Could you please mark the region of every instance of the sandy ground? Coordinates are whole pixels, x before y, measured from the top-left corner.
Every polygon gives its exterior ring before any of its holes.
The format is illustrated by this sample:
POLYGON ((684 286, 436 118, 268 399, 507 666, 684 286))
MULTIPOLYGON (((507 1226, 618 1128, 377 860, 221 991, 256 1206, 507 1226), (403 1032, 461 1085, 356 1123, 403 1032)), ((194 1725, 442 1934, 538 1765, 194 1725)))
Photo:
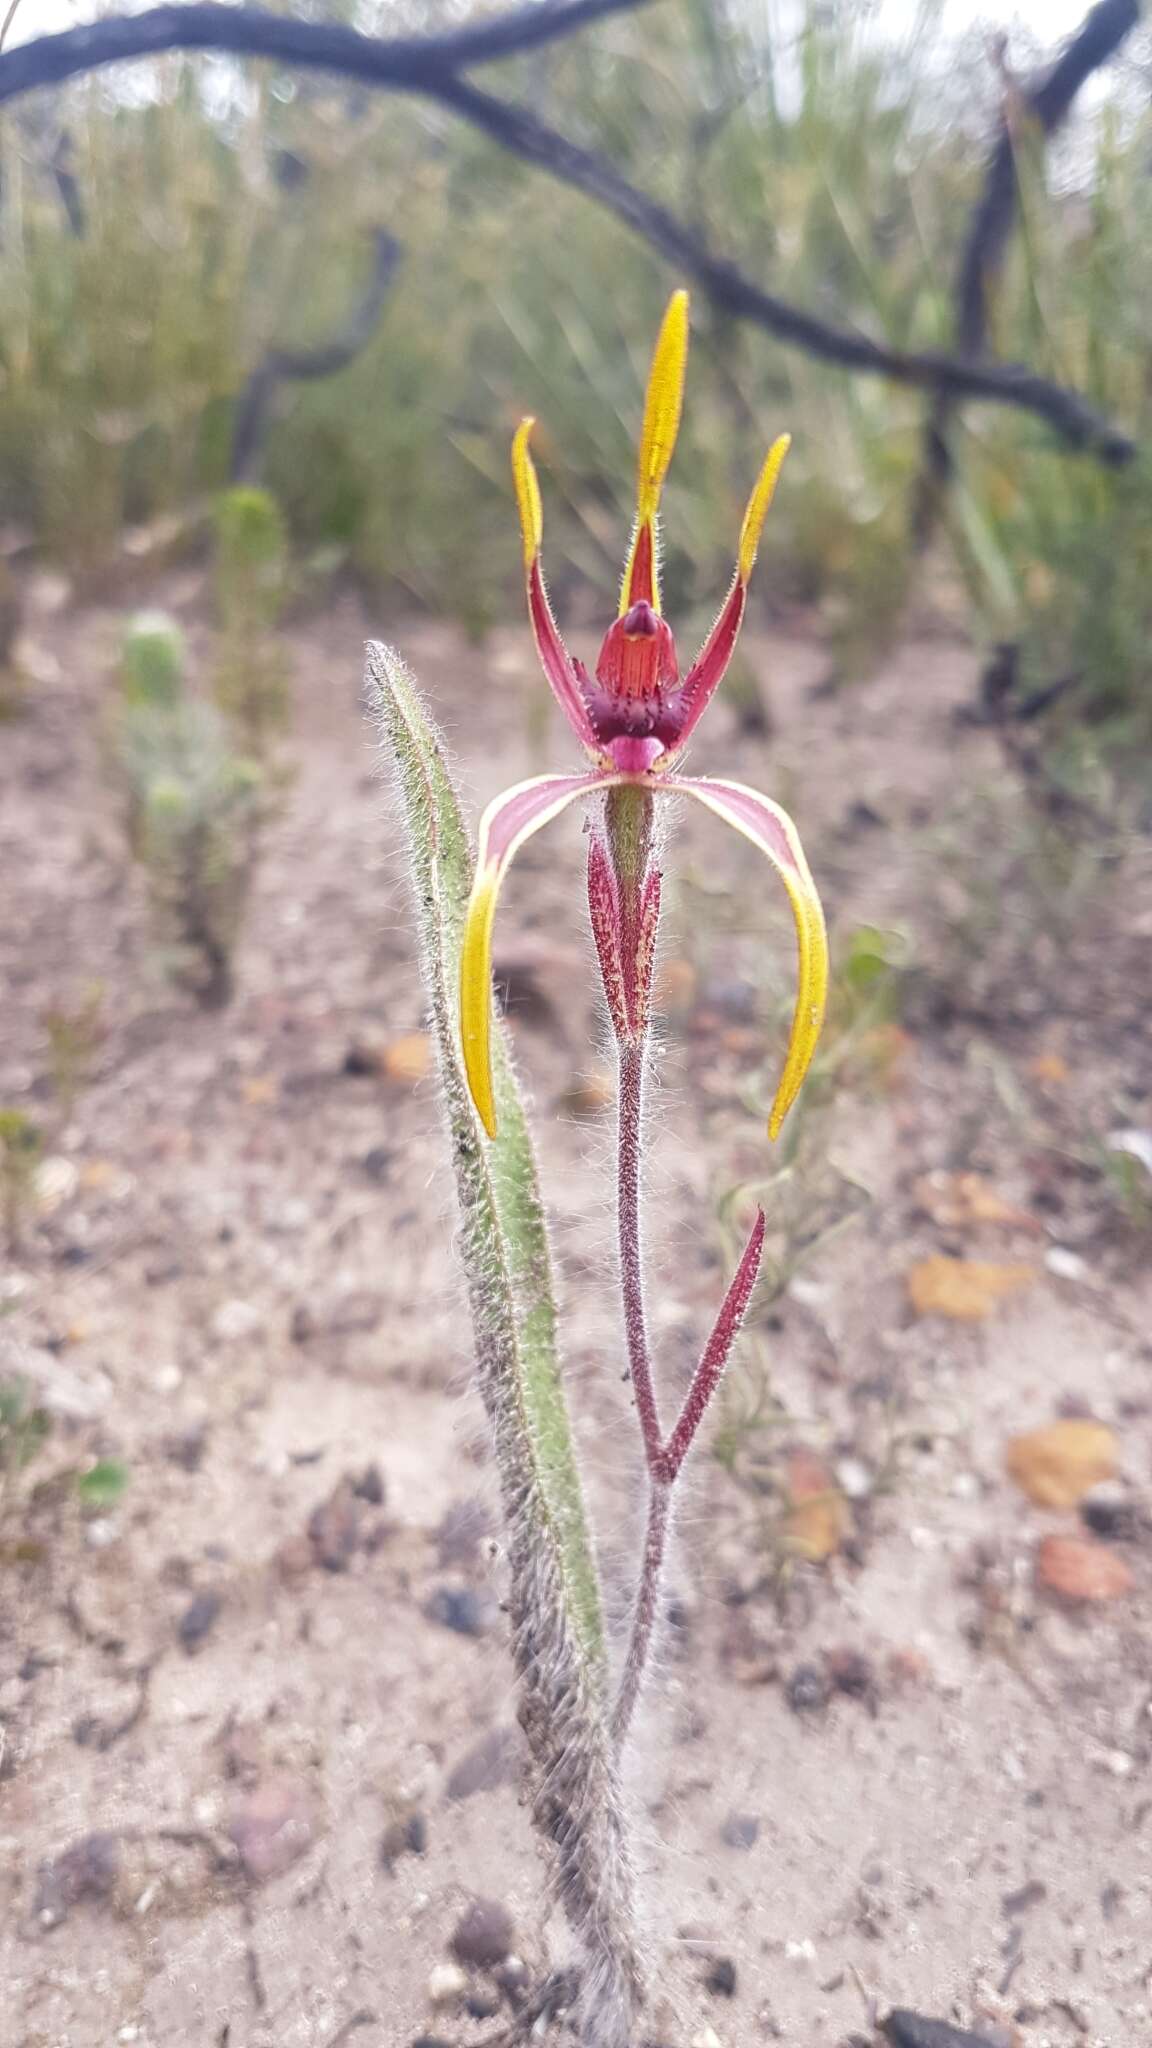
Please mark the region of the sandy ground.
MULTIPOLYGON (((697 1457, 682 1518, 660 1683, 644 1713, 630 1772, 656 1972, 648 2035, 663 2048, 865 2044, 892 2005, 974 2029, 997 2048, 1133 2048, 1152 2039, 1149 1235, 1105 1168, 1107 1133, 1152 1122, 1148 856, 1061 855, 1028 816, 989 736, 955 718, 975 689, 973 657, 943 644, 908 645, 871 684, 829 697, 812 642, 782 635, 751 647, 775 730, 755 736, 718 705, 695 763, 769 788, 795 810, 845 958, 862 923, 890 929, 899 968, 875 1010, 845 1002, 788 1171, 762 1134, 791 983, 787 917, 750 851, 704 819, 676 818, 662 984, 667 1016, 648 1205, 662 1384, 684 1386, 754 1194, 767 1201, 772 1271, 732 1375, 716 1456, 697 1457), (1077 1512, 1034 1506, 1004 1471, 1009 1437, 1076 1412, 1115 1426, 1123 1477, 1095 1510, 1132 1590, 1101 1601, 1060 1601, 1036 1580, 1040 1540, 1086 1533, 1077 1512), (1027 1268, 1017 1291, 979 1321, 914 1312, 907 1274, 937 1253, 1027 1268), (829 1559, 798 1557, 781 1491, 801 1446, 851 1495, 829 1559), (951 1214, 939 1175, 976 1172, 1002 1205, 992 1221, 951 1214)), ((0 1100, 42 1124, 52 1169, 1 1284, 0 1379, 22 1376, 51 1414, 51 1435, 0 1500, 0 1886, 5 2048, 407 2048, 423 2035, 462 2048, 499 2032, 517 1984, 450 1961, 451 1933, 474 1895, 503 1904, 529 1981, 560 1947, 519 1793, 489 1469, 452 1251, 452 1204, 430 1081, 389 1075, 423 1021, 395 833, 358 702, 365 631, 398 640, 445 722, 469 805, 563 754, 558 730, 536 756, 527 630, 508 629, 479 652, 429 624, 365 618, 348 602, 296 637, 293 781, 267 841, 228 1011, 206 1016, 161 981, 99 754, 100 705, 118 625, 110 612, 36 619, 42 676, 22 717, 1 728, 4 1024, 0 1100), (54 1096, 43 1016, 101 983, 102 1032, 70 1115, 54 1096), (81 1505, 75 1478, 100 1458, 124 1462, 127 1489, 102 1512, 81 1505)), ((534 842, 508 889, 500 931, 563 1282, 573 1399, 613 1601, 624 1602, 640 1503, 612 1301, 602 1040, 587 952, 576 821, 534 842)), ((196 592, 173 586, 200 656, 196 592)))

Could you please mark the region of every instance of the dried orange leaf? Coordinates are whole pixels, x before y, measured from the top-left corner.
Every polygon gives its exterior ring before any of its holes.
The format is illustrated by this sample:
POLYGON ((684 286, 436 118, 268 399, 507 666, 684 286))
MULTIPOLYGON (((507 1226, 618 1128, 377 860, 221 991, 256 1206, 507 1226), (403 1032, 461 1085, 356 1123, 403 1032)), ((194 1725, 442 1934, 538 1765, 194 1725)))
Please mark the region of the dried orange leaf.
POLYGON ((254 1075, 245 1079, 242 1086, 242 1095, 246 1104, 253 1107, 262 1107, 275 1105, 279 1097, 279 1082, 276 1075, 254 1075))
POLYGON ((922 1177, 916 1184, 914 1192, 921 1207, 942 1227, 962 1229, 982 1224, 1000 1224, 1035 1231, 1039 1228, 1036 1219, 1001 1195, 985 1177, 973 1172, 937 1172, 922 1177))
POLYGON ((1059 1086, 1069 1079, 1069 1068, 1067 1062, 1061 1054, 1050 1051, 1037 1054, 1028 1063, 1028 1071, 1033 1078, 1044 1083, 1059 1086))
POLYGON ((1100 1602, 1122 1597, 1131 1591, 1134 1583, 1131 1570, 1122 1558, 1102 1544, 1086 1537, 1052 1535, 1042 1540, 1037 1553, 1037 1576, 1042 1587, 1066 1600, 1077 1602, 1100 1602))
POLYGON ((811 1450, 799 1446, 787 1455, 784 1481, 787 1509, 784 1525, 785 1542, 794 1553, 813 1563, 824 1562, 839 1549, 852 1526, 848 1503, 824 1462, 811 1450))
POLYGON ((1117 1467, 1117 1445, 1114 1433, 1107 1425, 1090 1419, 1068 1418, 1011 1439, 1005 1456, 1009 1475, 1027 1496, 1038 1505, 1055 1508, 1075 1507, 1094 1486, 1113 1477, 1117 1467))
POLYGON ((431 1059, 431 1042, 427 1033, 412 1033, 399 1038, 384 1047, 379 1058, 380 1071, 389 1078, 396 1081, 414 1083, 424 1078, 429 1070, 431 1059))
POLYGON ((1036 1274, 1030 1266, 1018 1263, 1002 1264, 956 1258, 941 1254, 931 1256, 915 1264, 907 1273, 906 1282, 913 1308, 920 1315, 936 1314, 955 1320, 981 1320, 990 1315, 1001 1300, 1033 1283, 1036 1274))

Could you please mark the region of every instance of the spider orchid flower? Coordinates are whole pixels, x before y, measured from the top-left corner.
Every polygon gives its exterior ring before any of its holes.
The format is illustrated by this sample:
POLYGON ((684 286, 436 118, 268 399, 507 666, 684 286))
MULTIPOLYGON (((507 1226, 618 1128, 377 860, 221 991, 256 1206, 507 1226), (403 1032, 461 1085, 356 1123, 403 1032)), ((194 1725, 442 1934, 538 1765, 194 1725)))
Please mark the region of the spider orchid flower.
MULTIPOLYGON (((771 799, 737 781, 686 777, 677 772, 683 751, 727 668, 738 637, 761 531, 790 442, 786 434, 772 444, 748 503, 740 534, 735 575, 722 607, 695 661, 681 678, 673 635, 662 613, 656 518, 680 423, 688 340, 688 293, 678 290, 665 313, 650 372, 639 455, 637 517, 624 571, 618 615, 604 639, 593 676, 566 651, 545 590, 540 559, 543 525, 540 487, 528 447, 534 419, 524 419, 513 440, 512 467, 522 529, 528 610, 543 671, 590 763, 583 773, 539 776, 512 786, 489 805, 481 821, 476 875, 466 919, 461 962, 461 1032, 466 1071, 475 1106, 490 1136, 496 1128, 490 1058, 492 933, 498 894, 511 860, 529 837, 579 799, 630 788, 649 798, 681 794, 701 803, 758 847, 778 872, 790 899, 798 941, 799 985, 788 1051, 769 1120, 769 1135, 775 1137, 800 1088, 820 1034, 827 994, 828 958, 823 914, 795 826, 771 799)), ((631 881, 621 870, 617 847, 594 832, 589 855, 589 899, 612 1021, 619 1041, 637 1043, 645 1031, 661 876, 649 868, 650 822, 639 829, 642 851, 631 881)))

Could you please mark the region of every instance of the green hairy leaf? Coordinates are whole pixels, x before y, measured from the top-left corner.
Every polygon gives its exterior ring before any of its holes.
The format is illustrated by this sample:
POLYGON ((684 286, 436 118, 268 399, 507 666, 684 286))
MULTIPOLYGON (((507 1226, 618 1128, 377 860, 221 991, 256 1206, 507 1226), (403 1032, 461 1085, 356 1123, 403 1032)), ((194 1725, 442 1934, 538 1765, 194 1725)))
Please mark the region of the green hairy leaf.
POLYGON ((549 1253, 530 1138, 502 1027, 494 1033, 493 1068, 500 1134, 490 1145, 482 1140, 466 1087, 457 1036, 455 1002, 463 921, 473 874, 471 850, 437 735, 425 715, 412 680, 391 651, 372 643, 368 656, 369 691, 398 769, 417 896, 420 932, 457 1169, 468 1164, 463 1254, 470 1282, 486 1301, 486 1320, 506 1316, 515 1335, 503 1368, 516 1382, 505 1390, 523 1416, 536 1485, 548 1518, 573 1623, 599 1688, 604 1646, 598 1583, 560 1374, 549 1253))

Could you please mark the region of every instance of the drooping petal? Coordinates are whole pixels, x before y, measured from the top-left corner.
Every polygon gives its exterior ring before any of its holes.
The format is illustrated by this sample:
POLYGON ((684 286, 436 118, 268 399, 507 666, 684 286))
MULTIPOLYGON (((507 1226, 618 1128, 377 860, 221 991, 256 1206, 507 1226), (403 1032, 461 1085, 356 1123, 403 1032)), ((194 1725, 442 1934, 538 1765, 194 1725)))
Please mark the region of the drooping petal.
POLYGON ((489 805, 481 820, 476 873, 465 919, 460 968, 460 1011, 462 1048, 470 1093, 489 1136, 496 1136, 496 1119, 491 1070, 491 967, 492 931, 499 890, 512 857, 529 837, 581 796, 624 780, 623 776, 592 773, 578 776, 543 776, 512 786, 489 805))
POLYGON ((535 421, 530 417, 522 421, 513 440, 512 467, 522 532, 528 607, 541 665, 570 725, 583 744, 595 750, 597 743, 580 685, 579 672, 566 649, 553 616, 543 579, 540 555, 543 531, 542 503, 537 475, 529 450, 529 440, 535 421))
POLYGON ((660 611, 658 563, 656 557, 656 521, 662 490, 677 439, 681 415, 688 344, 688 292, 679 289, 669 302, 656 344, 648 383, 638 463, 636 525, 623 576, 620 617, 641 599, 660 611))
POLYGON ((762 529, 791 440, 790 435, 782 435, 772 444, 749 501, 742 523, 735 576, 720 612, 696 660, 687 673, 676 697, 680 725, 677 745, 685 742, 723 677, 735 647, 745 609, 747 587, 756 558, 762 529))
POLYGON ((668 777, 659 786, 690 795, 739 831, 768 857, 785 883, 794 917, 798 946, 798 991, 786 1061, 769 1118, 769 1136, 778 1136, 783 1120, 796 1098, 818 1042, 826 1007, 829 969, 826 930, 822 907, 793 821, 783 809, 758 792, 739 783, 712 779, 668 777))

